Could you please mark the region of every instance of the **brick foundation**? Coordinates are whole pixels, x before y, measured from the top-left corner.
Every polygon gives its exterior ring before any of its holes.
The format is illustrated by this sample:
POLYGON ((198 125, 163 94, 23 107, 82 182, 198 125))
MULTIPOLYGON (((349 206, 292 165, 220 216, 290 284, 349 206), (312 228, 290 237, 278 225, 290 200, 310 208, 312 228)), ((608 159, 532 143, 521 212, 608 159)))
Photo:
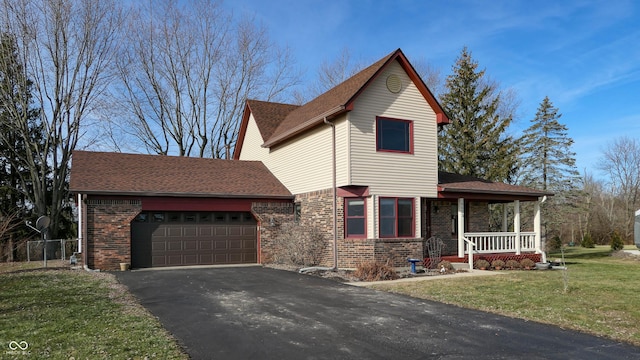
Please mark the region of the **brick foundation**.
POLYGON ((131 263, 130 239, 131 235, 130 223, 142 209, 141 200, 96 200, 88 199, 86 204, 87 218, 87 236, 85 249, 86 253, 87 265, 91 268, 103 270, 120 270, 120 263, 131 263))

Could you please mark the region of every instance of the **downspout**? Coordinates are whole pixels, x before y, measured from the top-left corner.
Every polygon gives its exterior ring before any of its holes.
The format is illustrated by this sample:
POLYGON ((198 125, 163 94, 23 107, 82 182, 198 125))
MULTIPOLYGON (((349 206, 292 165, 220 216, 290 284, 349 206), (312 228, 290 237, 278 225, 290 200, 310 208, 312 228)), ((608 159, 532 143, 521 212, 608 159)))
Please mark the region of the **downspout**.
POLYGON ((86 194, 78 194, 78 251, 81 255, 83 264, 83 269, 87 271, 92 271, 99 272, 99 269, 90 269, 87 263, 88 259, 88 254, 87 231, 87 208, 86 201, 87 197, 86 194))
POLYGON ((336 176, 336 135, 335 124, 328 121, 326 117, 324 117, 323 122, 332 127, 332 175, 333 209, 333 262, 334 266, 333 269, 334 271, 338 270, 338 260, 337 237, 337 196, 336 187, 337 183, 336 176))

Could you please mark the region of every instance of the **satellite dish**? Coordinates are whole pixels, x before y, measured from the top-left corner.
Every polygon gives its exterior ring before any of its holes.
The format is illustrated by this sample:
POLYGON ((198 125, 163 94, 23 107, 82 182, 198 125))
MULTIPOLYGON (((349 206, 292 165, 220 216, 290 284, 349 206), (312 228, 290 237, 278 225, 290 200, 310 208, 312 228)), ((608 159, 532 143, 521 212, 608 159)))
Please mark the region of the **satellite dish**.
POLYGON ((41 216, 37 219, 35 227, 40 231, 42 231, 48 228, 50 224, 50 218, 47 216, 41 216))

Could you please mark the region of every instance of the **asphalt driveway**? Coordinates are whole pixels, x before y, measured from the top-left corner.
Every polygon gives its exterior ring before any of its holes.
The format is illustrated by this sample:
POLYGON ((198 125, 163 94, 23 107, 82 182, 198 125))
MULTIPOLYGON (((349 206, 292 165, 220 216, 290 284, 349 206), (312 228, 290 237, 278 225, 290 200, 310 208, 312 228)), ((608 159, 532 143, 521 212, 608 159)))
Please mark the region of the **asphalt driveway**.
POLYGON ((355 287, 316 277, 260 267, 243 267, 120 272, 115 274, 183 345, 193 359, 639 359, 640 348, 554 327, 363 288, 355 287))

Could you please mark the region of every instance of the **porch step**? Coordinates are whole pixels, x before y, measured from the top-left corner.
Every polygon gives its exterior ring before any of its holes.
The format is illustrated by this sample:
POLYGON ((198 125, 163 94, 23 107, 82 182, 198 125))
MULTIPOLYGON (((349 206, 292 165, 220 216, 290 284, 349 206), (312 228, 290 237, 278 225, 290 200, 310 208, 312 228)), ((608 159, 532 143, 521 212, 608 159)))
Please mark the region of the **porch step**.
POLYGON ((453 262, 451 263, 455 270, 468 270, 469 268, 468 261, 467 263, 457 262, 453 262))

